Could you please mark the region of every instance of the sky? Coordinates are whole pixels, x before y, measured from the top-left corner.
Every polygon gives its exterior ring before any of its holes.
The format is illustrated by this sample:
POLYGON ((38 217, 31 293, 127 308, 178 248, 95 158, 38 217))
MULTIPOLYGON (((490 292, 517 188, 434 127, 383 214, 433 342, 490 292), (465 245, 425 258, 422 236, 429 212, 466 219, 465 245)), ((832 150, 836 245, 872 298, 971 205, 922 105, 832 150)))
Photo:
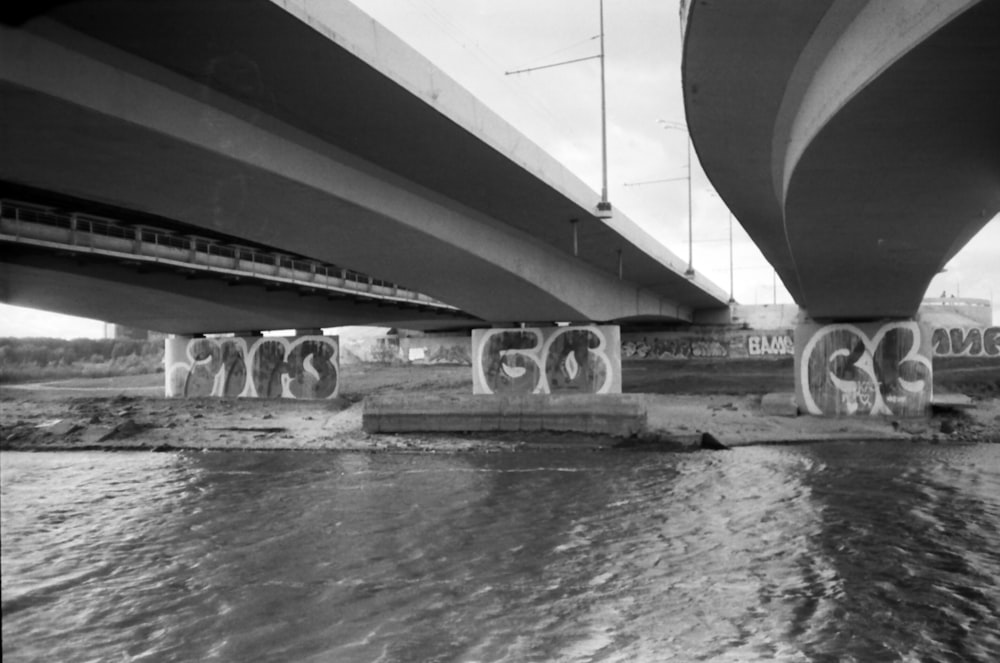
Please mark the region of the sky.
MULTIPOLYGON (((600 14, 597 0, 351 0, 472 93, 497 114, 563 164, 597 192, 601 187, 600 65, 596 59, 519 74, 504 73, 596 55, 599 51, 600 14)), ((688 145, 685 131, 666 127, 685 123, 680 75, 681 48, 678 0, 604 0, 604 11, 609 201, 685 261, 688 254, 688 145)), ((730 273, 730 215, 698 164, 696 152, 691 163, 691 212, 693 267, 728 292, 732 275, 734 297, 742 304, 792 303, 790 296, 737 221, 732 224, 733 269, 730 273)), ((993 218, 929 285, 928 296, 952 295, 988 299, 994 302, 994 324, 998 324, 1000 295, 1000 218, 993 218)), ((96 320, 82 322, 0 304, 0 336, 102 336, 105 326, 96 320)))

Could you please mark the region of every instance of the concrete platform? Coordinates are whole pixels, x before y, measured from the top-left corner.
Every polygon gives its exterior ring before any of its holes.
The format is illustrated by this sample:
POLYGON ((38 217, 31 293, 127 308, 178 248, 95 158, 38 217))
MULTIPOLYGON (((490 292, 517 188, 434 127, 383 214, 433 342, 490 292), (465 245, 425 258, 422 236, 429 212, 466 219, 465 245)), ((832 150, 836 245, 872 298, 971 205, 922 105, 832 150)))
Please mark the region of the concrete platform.
POLYGON ((395 395, 372 396, 365 399, 362 426, 366 433, 437 432, 558 431, 565 431, 625 437, 644 432, 647 420, 646 398, 639 394, 534 395, 512 396, 484 395, 451 396, 395 395))
POLYGON ((933 395, 931 403, 932 408, 937 409, 945 409, 958 410, 969 409, 975 407, 975 403, 968 395, 953 393, 942 393, 933 395))
POLYGON ((766 394, 762 397, 761 406, 762 412, 766 415, 773 416, 794 417, 798 416, 798 407, 794 392, 776 392, 766 394))

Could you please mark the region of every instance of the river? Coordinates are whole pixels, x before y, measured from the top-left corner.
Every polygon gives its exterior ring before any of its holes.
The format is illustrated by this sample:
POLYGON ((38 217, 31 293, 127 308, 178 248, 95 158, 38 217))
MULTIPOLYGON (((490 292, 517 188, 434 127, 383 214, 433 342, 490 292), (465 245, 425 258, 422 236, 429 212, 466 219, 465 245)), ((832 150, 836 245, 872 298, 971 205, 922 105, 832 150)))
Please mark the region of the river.
POLYGON ((687 453, 543 451, 483 454, 389 454, 293 452, 71 453, 3 453, 2 462, 2 632, 4 661, 400 661, 1000 661, 1000 444, 830 443, 687 453))

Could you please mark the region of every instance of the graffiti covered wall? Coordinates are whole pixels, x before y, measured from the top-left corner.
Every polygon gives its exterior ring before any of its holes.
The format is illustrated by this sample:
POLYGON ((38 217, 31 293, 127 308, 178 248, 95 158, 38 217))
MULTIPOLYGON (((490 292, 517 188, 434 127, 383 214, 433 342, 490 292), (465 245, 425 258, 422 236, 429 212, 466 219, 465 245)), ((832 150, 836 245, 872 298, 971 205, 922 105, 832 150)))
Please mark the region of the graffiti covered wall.
POLYGON ((714 330, 705 329, 693 331, 673 332, 633 333, 622 335, 622 359, 663 360, 683 360, 705 358, 758 359, 771 359, 794 356, 794 331, 787 329, 765 330, 732 330, 728 329, 714 330))
POLYGON ((747 355, 751 357, 759 357, 766 358, 771 357, 794 356, 795 351, 794 336, 791 331, 767 333, 765 332, 748 334, 746 339, 747 355))
POLYGON ((480 394, 621 393, 620 331, 618 326, 576 326, 514 329, 477 329, 472 332, 473 364, 473 393, 480 394))
POLYGON ((339 348, 337 336, 304 336, 298 337, 171 338, 165 340, 166 397, 201 397, 205 396, 263 398, 326 399, 337 397, 339 390, 339 348))
POLYGON ((873 415, 917 416, 924 414, 932 398, 932 356, 930 328, 913 321, 899 321, 885 323, 820 325, 816 323, 803 323, 795 332, 802 346, 796 350, 795 364, 797 401, 805 412, 817 415, 873 415))
POLYGON ((972 357, 995 357, 1000 359, 1000 327, 971 328, 938 328, 934 330, 932 340, 934 356, 949 357, 967 356, 972 357))

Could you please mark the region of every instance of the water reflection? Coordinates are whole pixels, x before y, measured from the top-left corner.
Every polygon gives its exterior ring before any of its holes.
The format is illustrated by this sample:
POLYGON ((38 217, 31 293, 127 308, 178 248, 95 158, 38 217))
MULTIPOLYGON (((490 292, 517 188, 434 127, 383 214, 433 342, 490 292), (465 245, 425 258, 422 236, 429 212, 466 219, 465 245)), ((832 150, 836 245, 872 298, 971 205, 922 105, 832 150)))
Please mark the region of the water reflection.
POLYGON ((1000 610, 1000 446, 830 445, 759 447, 721 453, 671 454, 565 452, 467 455, 256 453, 155 454, 2 454, 3 644, 5 660, 328 661, 993 660, 1000 647, 995 616, 1000 610))
POLYGON ((833 565, 839 582, 833 597, 835 606, 832 621, 816 621, 802 639, 803 650, 815 660, 882 660, 993 661, 1000 650, 997 616, 1000 612, 1000 555, 996 549, 1000 538, 1000 448, 979 446, 943 448, 928 445, 914 447, 902 445, 820 445, 810 451, 827 469, 808 478, 822 518, 822 536, 818 542, 833 565), (866 462, 853 461, 861 453, 866 462))

